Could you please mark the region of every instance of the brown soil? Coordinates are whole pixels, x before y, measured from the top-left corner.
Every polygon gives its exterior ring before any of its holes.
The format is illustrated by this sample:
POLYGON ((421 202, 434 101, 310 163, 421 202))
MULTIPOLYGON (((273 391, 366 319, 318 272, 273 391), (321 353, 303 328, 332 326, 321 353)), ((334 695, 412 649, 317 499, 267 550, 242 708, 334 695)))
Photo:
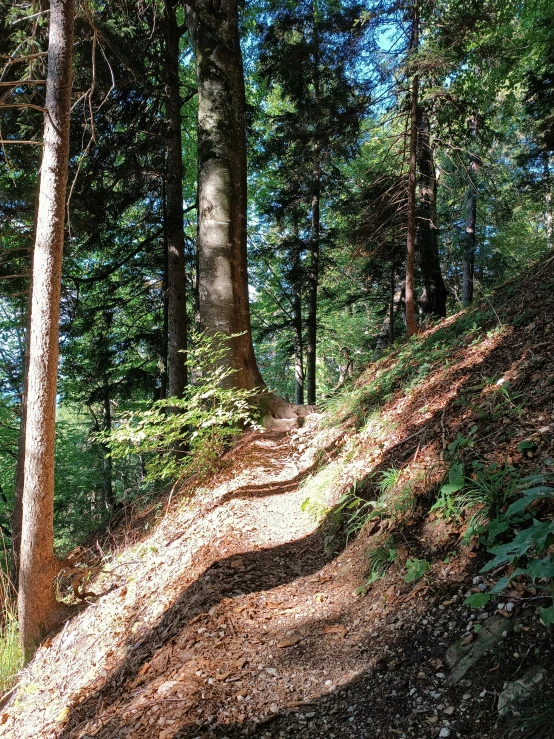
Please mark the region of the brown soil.
MULTIPOLYGON (((428 514, 446 469, 445 446, 477 423, 471 455, 485 459, 506 459, 526 472, 547 464, 552 451, 554 384, 552 380, 554 276, 550 262, 497 302, 499 326, 485 326, 477 341, 453 349, 448 363, 434 370, 409 392, 399 387, 383 408, 378 426, 369 420, 359 429, 348 420, 339 428, 324 429, 316 416, 295 432, 271 431, 247 435, 225 459, 221 470, 190 500, 184 492, 164 504, 158 519, 143 514, 121 525, 111 536, 113 552, 91 587, 97 594, 88 607, 43 644, 0 716, 0 737, 59 739, 139 739, 325 737, 501 737, 506 730, 495 709, 503 684, 535 663, 551 666, 554 646, 550 632, 537 624, 537 596, 522 587, 507 594, 514 609, 502 615, 520 624, 455 687, 446 687, 445 651, 456 639, 468 635, 477 619, 486 627, 487 610, 475 612, 462 605, 486 556, 459 542, 461 529, 428 514), (329 522, 300 509, 319 474, 328 474, 318 503, 327 511, 356 480, 366 497, 373 493, 371 473, 394 466, 413 484, 413 503, 386 521, 377 521, 346 547, 339 531, 331 539, 329 522), (367 552, 391 535, 399 554, 384 579, 370 586, 364 598, 356 591, 367 580, 367 552), (522 412, 498 405, 482 378, 508 377, 522 412), (414 584, 404 583, 406 558, 427 557, 431 572, 414 584), (537 449, 530 455, 516 452, 519 440, 537 438, 537 449)), ((389 367, 393 359, 384 359, 370 371, 376 373, 389 367)), ((428 333, 453 325, 456 315, 428 333)))

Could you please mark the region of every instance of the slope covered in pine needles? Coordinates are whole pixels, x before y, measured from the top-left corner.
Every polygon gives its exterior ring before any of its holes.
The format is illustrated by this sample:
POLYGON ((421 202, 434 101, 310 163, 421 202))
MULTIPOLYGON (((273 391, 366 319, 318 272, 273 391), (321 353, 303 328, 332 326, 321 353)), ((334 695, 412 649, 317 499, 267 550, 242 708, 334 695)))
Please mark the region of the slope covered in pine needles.
MULTIPOLYGON (((484 501, 448 510, 448 497, 436 508, 444 478, 456 464, 476 480, 485 468, 513 470, 496 485, 501 489, 511 478, 553 473, 554 391, 554 261, 540 264, 520 281, 502 286, 493 297, 430 328, 371 367, 354 385, 298 430, 251 434, 241 439, 212 478, 144 511, 132 511, 94 546, 79 553, 80 561, 93 569, 87 608, 45 641, 0 710, 0 737, 66 739, 264 737, 494 737, 507 736, 513 711, 498 716, 498 698, 505 684, 535 669, 545 691, 552 690, 552 636, 538 620, 541 592, 523 579, 476 611, 463 604, 468 593, 488 591, 499 574, 477 575, 488 556, 475 537, 463 537, 473 514, 483 510, 484 501)), ((553 514, 546 504, 536 513, 547 520, 553 514)))

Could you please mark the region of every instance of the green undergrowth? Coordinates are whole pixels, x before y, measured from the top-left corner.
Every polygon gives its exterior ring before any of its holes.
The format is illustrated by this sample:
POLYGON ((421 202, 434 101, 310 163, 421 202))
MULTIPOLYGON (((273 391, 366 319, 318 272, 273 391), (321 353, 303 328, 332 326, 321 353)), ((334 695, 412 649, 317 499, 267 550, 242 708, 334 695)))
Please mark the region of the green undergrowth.
POLYGON ((10 689, 15 684, 16 676, 22 665, 22 659, 14 591, 11 582, 4 572, 0 570, 0 584, 2 601, 0 605, 0 694, 10 689))
MULTIPOLYGON (((451 436, 441 455, 437 474, 427 476, 427 470, 403 464, 359 477, 344 454, 339 462, 323 466, 307 484, 304 508, 325 519, 326 545, 331 550, 345 545, 371 525, 364 580, 358 592, 365 594, 392 569, 402 564, 405 583, 410 583, 428 575, 431 566, 414 540, 402 563, 398 561, 398 546, 408 527, 419 520, 442 520, 450 534, 458 537, 457 548, 484 549, 490 556, 482 571, 488 579, 489 590, 469 595, 465 603, 479 609, 508 589, 545 598, 538 612, 545 627, 554 624, 554 459, 546 455, 553 442, 543 442, 540 460, 529 462, 540 444, 532 438, 524 438, 532 386, 506 380, 494 361, 482 365, 490 375, 474 373, 475 379, 463 384, 450 406, 450 419, 457 419, 459 430, 442 432, 451 436), (341 496, 331 509, 325 500, 329 487, 341 496), (526 463, 512 464, 509 449, 526 463), (495 436, 491 446, 483 440, 495 436), (442 483, 436 477, 446 470, 442 483)), ((389 433, 398 429, 386 407, 410 395, 428 380, 464 359, 464 350, 502 334, 511 327, 519 330, 532 323, 534 312, 511 310, 505 299, 512 297, 504 287, 494 302, 504 301, 508 310, 495 309, 491 303, 464 312, 394 348, 348 387, 326 401, 321 428, 343 428, 351 448, 382 447, 389 433)), ((534 361, 529 348, 513 366, 534 361)), ((549 374, 546 366, 533 378, 549 374)))
POLYGON ((422 384, 433 372, 451 365, 458 350, 478 343, 487 337, 496 335, 503 328, 497 323, 486 329, 496 317, 492 309, 474 310, 463 313, 447 324, 429 332, 417 335, 401 346, 392 349, 388 355, 376 363, 350 387, 344 389, 324 402, 325 417, 323 423, 329 426, 338 426, 347 421, 353 421, 357 430, 363 429, 373 413, 377 412, 400 391, 406 396, 422 384))
POLYGON ((120 418, 117 427, 110 432, 97 434, 98 439, 109 448, 112 459, 117 460, 140 456, 144 461, 147 481, 156 482, 171 480, 175 483, 196 474, 204 475, 213 471, 224 452, 245 427, 258 428, 251 399, 260 393, 256 390, 243 390, 233 387, 229 378, 238 371, 227 366, 228 344, 229 337, 222 334, 212 335, 193 333, 193 346, 189 349, 185 363, 196 375, 195 383, 186 387, 182 397, 173 397, 156 401, 148 407, 129 411, 120 418))
POLYGON ((542 689, 537 692, 532 691, 527 701, 518 706, 518 710, 514 715, 507 730, 506 739, 550 739, 554 739, 554 705, 550 691, 546 689, 542 689))

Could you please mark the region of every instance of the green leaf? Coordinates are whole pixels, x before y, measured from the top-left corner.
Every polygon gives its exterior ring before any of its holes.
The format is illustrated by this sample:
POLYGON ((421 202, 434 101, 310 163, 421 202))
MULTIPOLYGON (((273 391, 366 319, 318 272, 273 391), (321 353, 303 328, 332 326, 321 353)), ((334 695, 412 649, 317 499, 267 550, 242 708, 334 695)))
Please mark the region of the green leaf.
POLYGON ((407 573, 404 580, 407 583, 415 582, 425 575, 430 570, 430 563, 424 559, 420 560, 415 558, 406 560, 406 565, 407 573))
POLYGON ((466 598, 463 605, 468 605, 473 608, 480 608, 487 604, 492 596, 488 593, 474 593, 466 598))
POLYGON ((554 488, 545 486, 539 486, 525 491, 524 496, 510 505, 506 512, 506 516, 510 517, 524 511, 530 503, 536 500, 554 497, 554 488))
POLYGON ((538 552, 542 552, 551 541, 553 537, 554 527, 554 521, 547 521, 541 522, 534 520, 533 525, 519 532, 512 541, 506 544, 494 547, 489 550, 491 554, 496 556, 484 566, 481 571, 484 572, 489 571, 505 563, 511 563, 515 560, 527 554, 532 547, 538 552))
POLYGON ((517 451, 521 453, 527 450, 531 450, 536 449, 538 445, 534 442, 530 441, 526 440, 528 441, 523 441, 519 443, 517 447, 517 451))
POLYGON ((554 562, 549 556, 540 560, 534 559, 528 564, 527 571, 533 582, 538 579, 549 579, 554 577, 554 562))
POLYGON ((527 569, 523 568, 518 568, 508 576, 500 578, 497 582, 491 589, 491 594, 497 594, 503 591, 510 583, 514 578, 520 575, 524 575, 528 574, 527 569))
POLYGON ((554 623, 554 602, 553 605, 548 608, 540 608, 540 618, 543 624, 548 627, 554 623))
POLYGON ((448 483, 441 487, 441 492, 447 494, 456 493, 464 487, 464 483, 463 481, 460 483, 448 483))

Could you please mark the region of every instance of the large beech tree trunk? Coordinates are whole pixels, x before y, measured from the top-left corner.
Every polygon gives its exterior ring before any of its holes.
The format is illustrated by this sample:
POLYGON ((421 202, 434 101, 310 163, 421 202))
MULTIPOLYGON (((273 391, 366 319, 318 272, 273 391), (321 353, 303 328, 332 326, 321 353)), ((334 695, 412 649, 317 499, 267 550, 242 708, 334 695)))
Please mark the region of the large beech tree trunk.
POLYGON ((419 164, 419 200, 417 234, 417 242, 424 285, 424 293, 422 302, 424 313, 440 318, 446 316, 447 293, 441 270, 438 242, 437 211, 437 181, 430 139, 430 123, 428 115, 422 110, 419 120, 418 158, 419 164))
POLYGON ((182 184, 183 178, 181 120, 181 102, 179 82, 179 45, 181 33, 177 22, 174 3, 170 0, 165 1, 165 75, 167 138, 167 153, 165 183, 165 231, 167 243, 167 303, 168 337, 167 356, 168 394, 173 397, 182 395, 187 382, 187 368, 185 364, 185 354, 187 342, 186 289, 182 184))
POLYGON ((226 335, 241 334, 229 340, 228 365, 237 371, 227 381, 233 386, 251 389, 264 386, 257 366, 252 343, 248 289, 246 233, 246 209, 247 205, 245 96, 242 58, 239 40, 237 0, 221 0, 220 4, 207 0, 198 0, 193 4, 186 6, 188 30, 195 53, 198 94, 198 219, 197 245, 199 262, 199 305, 201 326, 210 333, 220 332, 226 335))
POLYGON ((70 111, 74 14, 74 0, 51 0, 44 141, 34 255, 30 332, 22 527, 19 579, 19 624, 25 659, 29 659, 41 638, 55 625, 60 615, 53 588, 53 581, 59 568, 53 550, 54 452, 57 372, 58 366, 58 331, 66 190, 68 171, 70 111))
MULTIPOLYGON (((405 291, 406 328, 408 337, 414 335, 418 330, 415 313, 415 253, 416 231, 416 194, 417 160, 418 110, 419 76, 417 71, 412 73, 411 96, 410 132, 407 208, 407 233, 405 291)), ((416 0, 414 4, 413 16, 412 35, 410 46, 412 53, 417 52, 419 41, 419 8, 416 0)))

